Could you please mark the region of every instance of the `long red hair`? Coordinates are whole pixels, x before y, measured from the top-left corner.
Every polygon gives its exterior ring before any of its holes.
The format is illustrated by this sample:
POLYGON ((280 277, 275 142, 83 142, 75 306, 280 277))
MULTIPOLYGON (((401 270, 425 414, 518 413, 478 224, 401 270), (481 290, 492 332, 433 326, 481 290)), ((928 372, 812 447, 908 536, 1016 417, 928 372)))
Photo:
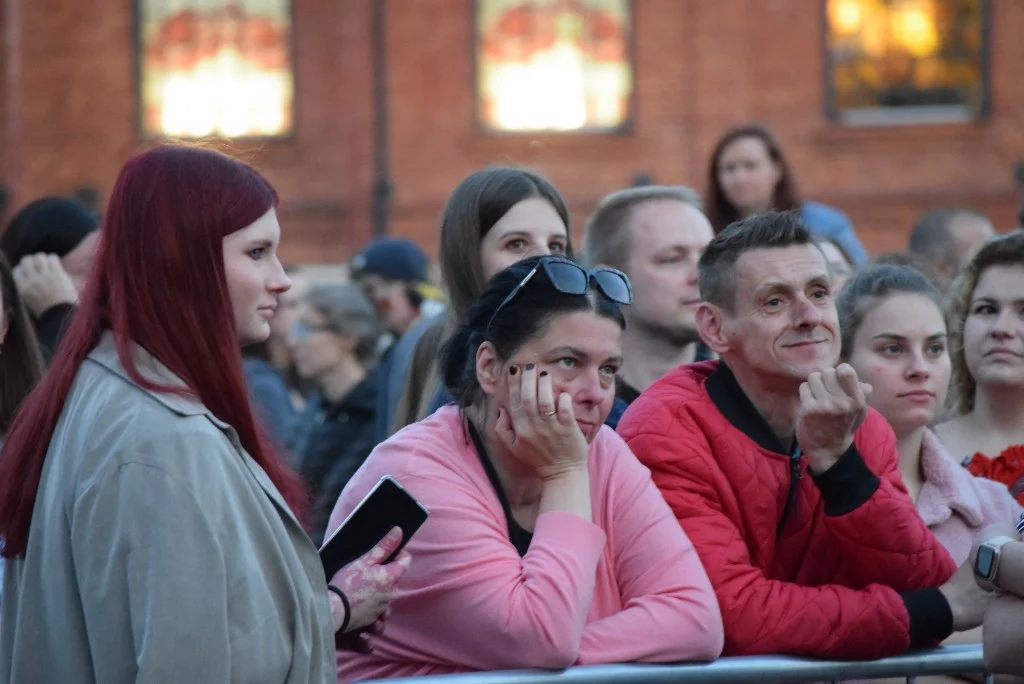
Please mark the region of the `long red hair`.
POLYGON ((105 330, 113 330, 120 361, 134 382, 153 391, 194 395, 217 417, 232 426, 251 457, 263 468, 298 516, 304 507, 304 494, 299 479, 284 466, 255 420, 247 393, 223 261, 222 238, 253 223, 278 203, 277 193, 254 168, 213 150, 165 144, 137 155, 124 164, 112 191, 91 276, 47 375, 22 405, 0 452, 0 536, 4 541, 2 555, 9 558, 24 554, 41 475, 50 441, 77 371, 105 330), (188 390, 155 385, 143 378, 132 361, 132 344, 141 346, 188 384, 188 390))

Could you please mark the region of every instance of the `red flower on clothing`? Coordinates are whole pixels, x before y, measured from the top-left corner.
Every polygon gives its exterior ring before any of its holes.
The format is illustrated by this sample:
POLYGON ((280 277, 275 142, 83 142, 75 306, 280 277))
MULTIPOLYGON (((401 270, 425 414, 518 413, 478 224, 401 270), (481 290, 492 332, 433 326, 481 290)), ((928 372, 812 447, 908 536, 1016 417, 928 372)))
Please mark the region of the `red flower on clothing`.
POLYGON ((1024 505, 1024 445, 1012 445, 1004 450, 999 456, 992 458, 980 453, 975 453, 965 464, 969 472, 973 475, 996 481, 1005 484, 1018 502, 1024 505))

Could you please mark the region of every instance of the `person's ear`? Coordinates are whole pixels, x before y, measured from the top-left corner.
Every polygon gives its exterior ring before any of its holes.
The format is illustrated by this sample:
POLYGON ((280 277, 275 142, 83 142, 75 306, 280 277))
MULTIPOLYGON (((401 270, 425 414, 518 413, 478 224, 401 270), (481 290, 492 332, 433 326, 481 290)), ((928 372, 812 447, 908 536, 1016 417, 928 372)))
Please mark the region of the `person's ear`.
POLYGON ((493 397, 497 393, 501 376, 504 372, 504 365, 498 356, 495 348, 492 343, 484 341, 478 348, 476 354, 476 374, 478 383, 486 396, 493 397))
POLYGON ((698 333, 703 342, 712 350, 720 355, 730 350, 729 340, 725 330, 726 314, 719 306, 701 301, 695 313, 695 321, 698 333))

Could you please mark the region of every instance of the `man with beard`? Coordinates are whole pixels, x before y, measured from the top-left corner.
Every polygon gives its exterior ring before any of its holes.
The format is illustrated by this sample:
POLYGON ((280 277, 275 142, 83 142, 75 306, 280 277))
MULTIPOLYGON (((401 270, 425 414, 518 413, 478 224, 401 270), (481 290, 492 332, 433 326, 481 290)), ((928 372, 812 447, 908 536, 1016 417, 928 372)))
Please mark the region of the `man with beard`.
POLYGON ((650 185, 621 190, 605 197, 585 226, 584 241, 585 256, 590 264, 612 266, 625 272, 631 280, 634 292, 633 305, 622 308, 627 324, 622 340, 623 364, 617 379, 616 403, 605 424, 614 428, 626 407, 654 382, 677 366, 708 359, 711 352, 699 341, 693 317, 700 301, 697 282, 697 262, 713 235, 712 227, 702 212, 698 192, 685 187, 650 185))

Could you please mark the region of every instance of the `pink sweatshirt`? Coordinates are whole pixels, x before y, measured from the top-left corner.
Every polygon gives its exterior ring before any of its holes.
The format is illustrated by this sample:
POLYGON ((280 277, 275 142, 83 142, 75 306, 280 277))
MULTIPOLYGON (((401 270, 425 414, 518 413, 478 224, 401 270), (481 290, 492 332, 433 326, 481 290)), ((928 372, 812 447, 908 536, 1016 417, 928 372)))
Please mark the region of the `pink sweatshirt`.
POLYGON ((430 517, 408 545, 413 564, 403 577, 383 636, 374 637, 372 655, 338 651, 339 681, 486 670, 533 668, 561 669, 575 664, 712 660, 721 653, 724 629, 715 595, 697 554, 643 467, 616 433, 604 426, 588 451, 594 523, 567 512, 549 512, 538 516, 528 552, 522 558, 510 541, 503 509, 470 439, 459 410, 449 405, 422 422, 409 426, 377 447, 342 493, 329 522, 330 533, 384 474, 390 474, 430 510, 430 517))
POLYGON ((919 515, 959 566, 968 558, 976 535, 987 526, 997 523, 1016 524, 1022 509, 1003 484, 971 475, 965 468, 956 462, 933 432, 926 429, 921 450, 921 462, 925 480, 916 505, 919 515))

